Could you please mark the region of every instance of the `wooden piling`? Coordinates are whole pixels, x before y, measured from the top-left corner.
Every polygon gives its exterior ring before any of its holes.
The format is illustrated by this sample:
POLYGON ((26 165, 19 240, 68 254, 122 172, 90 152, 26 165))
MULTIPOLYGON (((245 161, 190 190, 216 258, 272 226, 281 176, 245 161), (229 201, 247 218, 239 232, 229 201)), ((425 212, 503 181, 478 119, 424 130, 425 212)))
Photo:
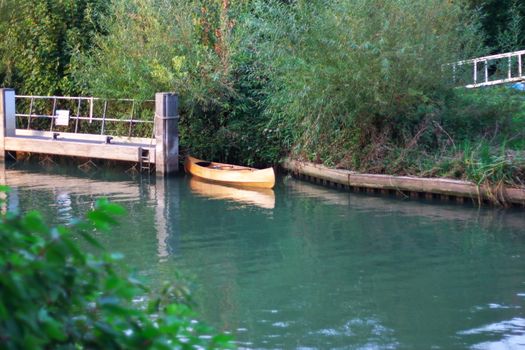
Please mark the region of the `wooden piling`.
POLYGON ((179 119, 178 110, 178 95, 170 93, 157 93, 155 96, 155 131, 156 145, 155 149, 156 169, 157 175, 163 176, 178 171, 179 166, 178 162, 179 148, 179 134, 178 123, 179 119))
POLYGON ((14 136, 16 128, 16 119, 15 115, 16 111, 15 106, 15 90, 13 89, 4 88, 0 90, 0 160, 4 160, 6 155, 5 138, 8 136, 14 136))

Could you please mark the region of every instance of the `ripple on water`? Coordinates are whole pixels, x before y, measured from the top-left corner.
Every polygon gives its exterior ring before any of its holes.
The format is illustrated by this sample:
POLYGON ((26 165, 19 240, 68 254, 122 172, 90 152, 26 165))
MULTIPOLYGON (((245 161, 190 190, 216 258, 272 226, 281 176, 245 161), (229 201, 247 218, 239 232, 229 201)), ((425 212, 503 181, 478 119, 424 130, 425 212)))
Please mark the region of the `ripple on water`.
POLYGON ((491 323, 480 327, 458 332, 459 335, 468 337, 477 336, 477 337, 482 336, 492 338, 494 339, 480 342, 471 346, 471 349, 495 350, 504 349, 521 349, 525 348, 525 318, 516 317, 509 320, 505 320, 500 322, 491 323))

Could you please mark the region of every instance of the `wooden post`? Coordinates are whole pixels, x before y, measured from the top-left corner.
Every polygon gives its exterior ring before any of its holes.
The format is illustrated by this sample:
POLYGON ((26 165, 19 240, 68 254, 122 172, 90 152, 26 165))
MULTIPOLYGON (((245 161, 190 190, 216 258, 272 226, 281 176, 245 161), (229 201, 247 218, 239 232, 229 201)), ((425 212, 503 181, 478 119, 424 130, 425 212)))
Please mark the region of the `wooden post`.
POLYGON ((15 104, 15 89, 0 89, 0 160, 5 160, 5 136, 14 136, 16 128, 16 119, 15 115, 16 111, 15 104))
POLYGON ((156 171, 157 175, 162 176, 178 171, 179 139, 178 120, 179 122, 178 107, 178 95, 170 93, 157 93, 155 96, 155 134, 156 144, 155 153, 156 171))

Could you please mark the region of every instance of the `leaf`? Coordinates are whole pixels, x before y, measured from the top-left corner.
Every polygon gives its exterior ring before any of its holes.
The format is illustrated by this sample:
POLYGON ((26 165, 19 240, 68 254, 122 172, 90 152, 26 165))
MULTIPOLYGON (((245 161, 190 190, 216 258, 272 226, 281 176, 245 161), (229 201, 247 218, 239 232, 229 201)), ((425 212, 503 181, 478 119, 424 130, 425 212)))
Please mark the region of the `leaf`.
POLYGON ((22 222, 25 228, 30 232, 36 232, 40 233, 45 234, 49 232, 49 228, 43 222, 41 214, 35 211, 32 211, 28 213, 23 217, 22 222))
POLYGON ((0 320, 6 320, 8 316, 7 310, 5 306, 3 301, 0 301, 0 320))
POLYGON ((104 211, 112 215, 121 216, 126 214, 126 210, 122 206, 112 203, 110 203, 103 206, 104 211))
POLYGON ((87 214, 87 218, 91 221, 95 228, 102 230, 108 230, 110 226, 118 224, 117 223, 117 221, 112 217, 104 212, 97 210, 93 211, 92 211, 87 214))
POLYGON ((85 256, 79 249, 69 238, 63 237, 62 240, 62 242, 66 245, 69 250, 68 254, 69 253, 71 254, 79 261, 85 261, 85 256))
POLYGON ((66 336, 62 328, 61 324, 49 316, 48 312, 45 308, 41 308, 38 312, 38 320, 42 325, 49 338, 61 341, 65 340, 66 336))
POLYGON ((66 340, 66 335, 60 324, 54 320, 50 320, 44 323, 44 328, 48 336, 52 339, 59 340, 57 341, 62 341, 66 340))
POLYGON ((223 334, 218 334, 212 338, 212 342, 215 344, 223 346, 227 345, 231 345, 233 338, 231 335, 223 334))
POLYGON ((95 247, 100 249, 104 249, 104 248, 100 243, 99 241, 95 239, 92 235, 84 231, 79 231, 80 235, 90 244, 95 247))
POLYGON ((122 280, 119 278, 115 276, 111 276, 107 278, 105 284, 105 289, 108 290, 116 289, 118 287, 122 285, 122 280))

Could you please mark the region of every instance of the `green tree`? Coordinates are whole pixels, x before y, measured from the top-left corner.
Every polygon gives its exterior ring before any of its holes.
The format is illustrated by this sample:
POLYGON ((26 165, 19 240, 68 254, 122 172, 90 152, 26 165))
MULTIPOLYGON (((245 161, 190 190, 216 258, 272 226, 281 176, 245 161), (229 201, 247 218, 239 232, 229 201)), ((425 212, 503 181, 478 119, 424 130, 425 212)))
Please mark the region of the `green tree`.
POLYGON ((284 146, 293 151, 296 156, 357 169, 383 171, 383 159, 394 147, 408 145, 425 125, 438 117, 440 108, 450 92, 450 79, 443 75, 443 64, 479 54, 482 48, 479 24, 474 14, 463 6, 439 0, 401 0, 384 2, 378 0, 297 1, 292 5, 284 5, 277 1, 256 1, 252 17, 247 23, 252 32, 251 41, 257 53, 257 68, 252 79, 263 76, 269 81, 263 89, 265 111, 271 118, 273 131, 279 134, 284 146))
POLYGON ((71 77, 71 72, 75 69, 72 59, 80 54, 88 51, 92 48, 94 34, 101 32, 100 24, 107 9, 107 2, 100 0, 58 0, 54 1, 40 0, 21 0, 17 1, 3 0, 4 9, 0 24, 2 39, 0 46, 0 71, 1 85, 7 87, 13 87, 22 93, 40 95, 65 94, 74 94, 79 91, 79 87, 71 77))
POLYGON ((85 92, 100 96, 150 99, 156 91, 175 91, 181 96, 181 144, 195 155, 210 159, 248 163, 263 163, 275 160, 275 149, 267 146, 268 137, 261 132, 266 122, 261 118, 247 78, 250 67, 250 55, 240 49, 241 33, 237 29, 242 19, 248 12, 250 0, 177 0, 168 2, 159 0, 114 0, 104 33, 96 37, 97 50, 81 57, 76 76, 86 87, 85 92))
POLYGON ((486 34, 485 44, 491 48, 494 53, 499 53, 512 50, 524 49, 525 23, 523 19, 525 15, 525 2, 516 0, 469 0, 471 7, 480 9, 483 15, 482 21, 484 30, 486 34))

